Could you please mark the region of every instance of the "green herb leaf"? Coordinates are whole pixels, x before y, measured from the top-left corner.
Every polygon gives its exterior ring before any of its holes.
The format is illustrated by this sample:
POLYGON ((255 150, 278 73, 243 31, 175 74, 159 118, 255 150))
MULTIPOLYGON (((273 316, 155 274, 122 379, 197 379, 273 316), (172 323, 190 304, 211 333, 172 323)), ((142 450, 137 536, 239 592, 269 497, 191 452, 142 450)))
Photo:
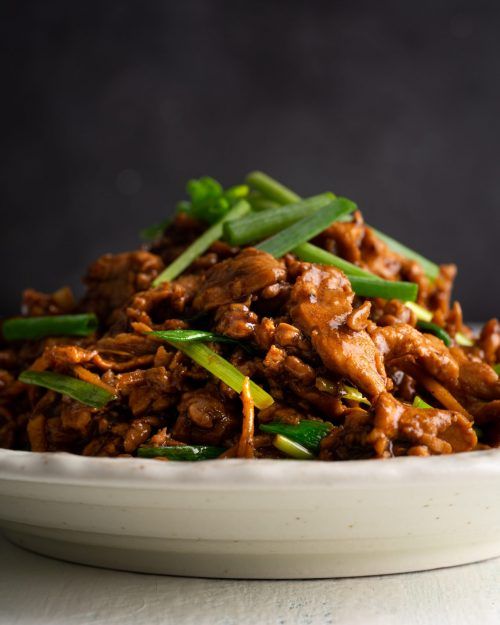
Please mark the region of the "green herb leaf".
POLYGON ((190 198, 189 202, 185 201, 181 202, 177 205, 178 212, 185 212, 197 219, 203 220, 212 224, 219 221, 230 211, 234 204, 247 196, 249 192, 248 185, 237 185, 224 190, 221 184, 213 178, 207 176, 197 179, 192 179, 188 181, 186 189, 190 198))
POLYGON ((97 408, 103 408, 107 403, 115 398, 113 394, 100 387, 72 377, 52 372, 46 371, 40 372, 29 370, 24 372, 18 377, 21 382, 46 388, 68 396, 82 403, 97 408))
POLYGON ((20 317, 6 320, 2 326, 2 332, 5 339, 10 340, 36 340, 44 337, 67 336, 87 336, 94 333, 98 326, 98 320, 95 314, 91 313, 87 314, 59 315, 49 316, 27 317, 20 317))

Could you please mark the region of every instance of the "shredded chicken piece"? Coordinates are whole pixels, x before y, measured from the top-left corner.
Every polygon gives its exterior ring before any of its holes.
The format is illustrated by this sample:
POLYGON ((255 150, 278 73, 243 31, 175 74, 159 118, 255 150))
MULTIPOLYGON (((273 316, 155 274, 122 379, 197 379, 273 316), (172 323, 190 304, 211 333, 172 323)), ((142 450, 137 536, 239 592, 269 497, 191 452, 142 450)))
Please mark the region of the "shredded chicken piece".
POLYGON ((373 425, 373 429, 367 437, 366 442, 373 445, 377 456, 383 457, 391 450, 391 440, 408 442, 412 448, 423 445, 428 449, 431 454, 445 454, 470 450, 474 448, 477 443, 477 437, 469 420, 458 412, 434 409, 420 409, 401 403, 389 393, 383 393, 379 397, 374 407, 375 413, 373 425))

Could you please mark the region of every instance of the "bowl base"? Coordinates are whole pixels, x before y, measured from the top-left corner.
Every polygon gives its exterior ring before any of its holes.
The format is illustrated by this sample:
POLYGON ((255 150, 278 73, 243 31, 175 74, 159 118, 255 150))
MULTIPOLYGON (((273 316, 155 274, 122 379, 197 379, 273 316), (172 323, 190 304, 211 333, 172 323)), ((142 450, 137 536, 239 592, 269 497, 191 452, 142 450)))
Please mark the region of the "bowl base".
POLYGON ((500 556, 500 543, 492 543, 450 547, 401 551, 379 551, 351 553, 336 553, 333 543, 331 552, 324 543, 324 552, 296 553, 286 544, 282 553, 275 553, 273 557, 269 558, 269 545, 259 541, 252 544, 240 543, 236 549, 233 541, 209 541, 184 541, 124 536, 118 538, 107 536, 107 544, 97 538, 101 535, 56 529, 19 526, 11 522, 3 530, 4 536, 13 543, 30 551, 58 559, 103 568, 153 574, 195 577, 238 579, 307 579, 369 576, 422 571, 471 563, 500 556))

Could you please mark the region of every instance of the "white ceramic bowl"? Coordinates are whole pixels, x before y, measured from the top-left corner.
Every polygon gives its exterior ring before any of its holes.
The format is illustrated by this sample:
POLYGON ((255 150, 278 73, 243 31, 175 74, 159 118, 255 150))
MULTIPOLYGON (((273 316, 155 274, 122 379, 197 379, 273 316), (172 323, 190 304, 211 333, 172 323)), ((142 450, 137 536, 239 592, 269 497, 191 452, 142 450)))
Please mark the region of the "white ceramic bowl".
POLYGON ((59 558, 105 567, 155 573, 232 578, 309 578, 382 574, 428 569, 466 563, 500 555, 500 451, 473 452, 444 457, 339 462, 261 461, 235 460, 188 463, 160 462, 154 460, 89 458, 63 454, 45 454, 0 450, 0 527, 11 541, 34 551, 59 558))

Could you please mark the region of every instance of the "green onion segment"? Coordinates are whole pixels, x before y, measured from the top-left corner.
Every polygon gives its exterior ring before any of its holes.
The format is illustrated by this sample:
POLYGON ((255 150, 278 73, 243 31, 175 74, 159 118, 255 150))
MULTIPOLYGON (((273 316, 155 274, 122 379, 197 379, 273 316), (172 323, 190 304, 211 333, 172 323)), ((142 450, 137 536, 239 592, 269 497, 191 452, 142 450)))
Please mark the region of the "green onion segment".
POLYGON ((208 229, 197 239, 175 260, 158 275, 153 282, 154 287, 158 286, 164 282, 173 280, 179 276, 184 270, 216 241, 222 237, 224 223, 230 220, 238 218, 247 213, 250 209, 250 204, 245 200, 239 200, 229 212, 224 215, 221 219, 208 229))
POLYGON ((224 239, 232 245, 243 245, 264 239, 275 234, 299 220, 313 213, 324 206, 329 204, 336 198, 332 193, 328 192, 311 197, 298 202, 259 212, 253 212, 240 219, 231 221, 224 224, 224 239))
POLYGON ((382 279, 368 271, 361 268, 311 243, 305 242, 295 247, 292 251, 295 255, 303 261, 308 262, 335 266, 344 272, 348 277, 355 276, 369 278, 373 280, 382 280, 382 279))
POLYGON ((454 337, 456 342, 459 346, 466 347, 471 347, 474 345, 474 341, 462 333, 460 332, 456 332, 455 337, 454 337))
POLYGON ((259 425, 259 429, 264 432, 273 434, 282 435, 306 448, 311 451, 317 453, 319 450, 320 441, 332 430, 332 424, 325 422, 309 420, 302 420, 296 425, 277 422, 264 423, 259 425))
MULTIPOLYGON (((245 376, 234 366, 203 343, 194 343, 179 341, 168 340, 167 342, 180 351, 184 353, 197 363, 238 393, 241 393, 245 376)), ((251 394, 256 407, 260 409, 266 408, 274 403, 274 399, 261 387, 250 381, 251 394)))
POLYGON ((432 321, 433 313, 424 307, 412 301, 407 301, 409 302, 405 302, 405 307, 406 306, 416 314, 417 320, 422 321, 428 322, 432 321))
MULTIPOLYGON (((252 188, 257 190, 263 195, 275 201, 285 204, 299 201, 300 197, 291 190, 262 172, 253 172, 247 176, 247 184, 252 188)), ((430 279, 435 280, 439 273, 439 266, 418 253, 379 231, 372 228, 376 235, 393 251, 407 258, 415 260, 421 265, 425 273, 430 279)))
POLYGON ((340 394, 341 398, 353 401, 370 406, 371 406, 371 402, 365 397, 362 394, 359 390, 352 386, 342 383, 340 387, 340 394))
POLYGON ((282 206, 282 205, 267 198, 256 192, 251 192, 248 197, 248 200, 251 205, 253 211, 260 212, 278 208, 282 206))
POLYGON ((251 354, 255 354, 255 350, 250 345, 235 339, 223 335, 201 330, 187 330, 181 329, 179 330, 173 330, 148 332, 148 334, 152 335, 167 341, 172 341, 184 343, 201 343, 205 342, 224 343, 231 343, 239 346, 251 354))
POLYGON ((500 376, 500 363, 493 365, 493 367, 492 367, 497 374, 498 375, 500 376))
POLYGON ((355 205, 351 202, 343 198, 336 198, 315 212, 306 216, 257 245, 256 248, 279 258, 299 245, 316 236, 326 228, 339 217, 355 210, 355 205))
POLYGON ((273 440, 273 445, 283 453, 295 459, 304 460, 309 460, 314 459, 314 455, 307 448, 292 440, 282 435, 278 434, 273 440))
POLYGON ((413 402, 413 407, 423 409, 430 409, 433 407, 432 406, 423 400, 420 396, 416 395, 413 402))
POLYGON ((437 278, 440 270, 438 265, 427 259, 418 253, 385 234, 373 228, 371 228, 377 236, 379 238, 393 251, 406 258, 417 261, 423 269, 426 276, 433 280, 437 278))
POLYGON ((49 336, 87 336, 93 333, 98 327, 98 320, 95 314, 91 313, 87 314, 58 315, 50 316, 26 317, 20 317, 6 320, 3 324, 2 329, 3 336, 7 340, 21 340, 38 339, 49 336))
POLYGON ((211 342, 219 342, 240 343, 237 340, 221 335, 207 331, 199 330, 186 330, 182 329, 178 330, 156 331, 147 333, 167 341, 172 341, 184 343, 211 342))
POLYGON ((137 453, 139 457, 146 458, 164 457, 174 461, 197 461, 214 459, 220 456, 226 449, 212 446, 194 445, 180 445, 159 447, 147 446, 142 445, 138 448, 137 453))
POLYGON ((96 408, 102 408, 110 401, 116 397, 113 394, 100 387, 72 377, 48 371, 39 372, 30 370, 26 370, 18 377, 21 382, 46 388, 68 396, 86 405, 96 408))
POLYGON ((245 180, 249 187, 254 190, 257 191, 267 198, 280 204, 286 204, 299 202, 301 198, 290 189, 286 187, 263 172, 255 171, 248 174, 245 180))
POLYGON ((359 296, 371 298, 382 298, 387 300, 394 299, 412 302, 416 300, 418 293, 418 284, 411 282, 390 281, 380 280, 374 280, 371 278, 349 277, 353 290, 359 296))
POLYGON ((431 322, 419 321, 417 324, 417 328, 426 332, 433 334, 444 342, 447 347, 450 347, 452 344, 452 340, 450 336, 446 331, 436 324, 431 322))
POLYGON ((418 292, 418 285, 415 283, 384 280, 353 264, 312 244, 306 242, 301 244, 293 249, 293 253, 297 255, 301 260, 321 264, 335 266, 344 272, 351 282, 352 287, 355 293, 361 296, 368 297, 379 297, 385 299, 400 299, 413 302, 417 298, 418 292))

